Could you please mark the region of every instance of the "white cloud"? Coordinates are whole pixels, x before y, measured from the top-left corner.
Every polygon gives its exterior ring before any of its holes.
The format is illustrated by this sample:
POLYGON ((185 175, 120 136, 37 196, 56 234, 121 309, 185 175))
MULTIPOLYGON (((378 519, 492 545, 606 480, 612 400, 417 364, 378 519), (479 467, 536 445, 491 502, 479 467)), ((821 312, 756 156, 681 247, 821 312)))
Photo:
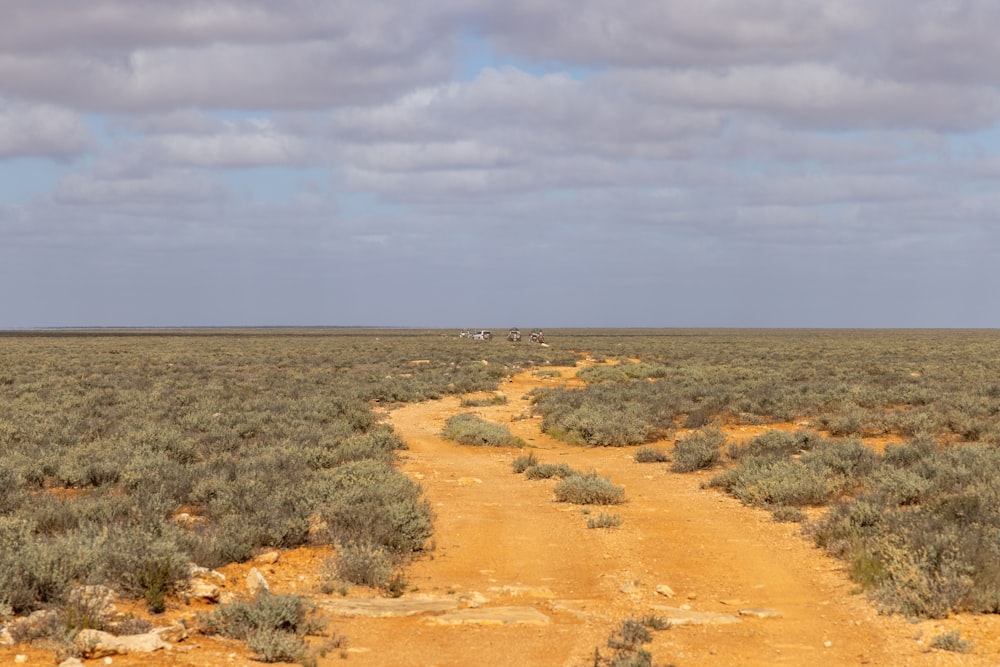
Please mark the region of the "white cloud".
POLYGON ((45 105, 30 105, 4 102, 0 98, 0 159, 18 157, 43 157, 66 158, 82 154, 94 148, 95 142, 90 132, 79 115, 70 111, 45 105))
POLYGON ((113 207, 152 204, 164 210, 181 202, 204 202, 217 201, 225 198, 228 192, 216 178, 205 179, 204 174, 188 170, 170 170, 144 177, 133 177, 105 178, 93 171, 73 173, 62 180, 54 191, 54 202, 61 205, 109 206, 113 207))

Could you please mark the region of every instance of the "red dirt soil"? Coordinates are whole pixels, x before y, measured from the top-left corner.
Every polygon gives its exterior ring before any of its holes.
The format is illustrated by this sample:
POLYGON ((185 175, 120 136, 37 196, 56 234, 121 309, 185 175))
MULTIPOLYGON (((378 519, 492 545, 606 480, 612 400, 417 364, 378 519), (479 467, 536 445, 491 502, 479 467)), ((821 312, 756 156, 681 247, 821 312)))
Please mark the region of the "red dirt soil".
MULTIPOLYGON (((402 454, 401 470, 420 482, 436 513, 434 548, 407 568, 408 598, 423 595, 479 601, 480 608, 528 607, 548 617, 547 624, 440 625, 429 615, 398 618, 330 617, 330 629, 349 638, 346 652, 335 650, 318 659, 319 665, 436 666, 496 665, 591 666, 596 647, 609 656, 606 641, 621 620, 657 613, 656 606, 688 607, 693 611, 734 615, 742 608, 764 608, 780 612, 778 619, 745 617, 733 624, 679 626, 653 633, 653 641, 645 646, 659 666, 775 665, 1000 666, 1000 616, 961 615, 942 620, 911 621, 898 616, 884 616, 848 581, 843 565, 812 546, 797 524, 773 523, 769 513, 742 506, 738 501, 699 486, 713 473, 673 474, 666 464, 637 464, 632 458, 635 448, 589 448, 567 445, 541 433, 525 396, 535 387, 577 382, 574 368, 560 368, 561 377, 539 377, 529 370, 514 377, 501 388, 506 405, 462 409, 458 396, 392 409, 387 418, 410 448, 402 454), (439 438, 446 418, 467 411, 506 425, 528 443, 542 463, 565 463, 578 470, 595 470, 626 489, 627 503, 607 508, 586 508, 554 502, 552 480, 532 481, 512 472, 511 462, 526 451, 460 446, 439 438), (929 648, 933 637, 954 630, 975 646, 971 653, 961 654, 929 648), (588 529, 587 519, 602 513, 619 515, 623 523, 615 529, 588 529), (657 586, 670 587, 672 598, 657 592, 657 586)), ((168 653, 113 657, 113 665, 258 665, 241 643, 194 635, 168 653)), ((297 593, 332 599, 316 592, 327 549, 305 548, 284 552, 274 565, 257 564, 276 593, 297 593)), ((28 655, 28 664, 54 664, 53 653, 22 646, 0 649, 0 664, 12 664, 15 653, 28 655)), ((229 590, 242 592, 242 579, 253 563, 225 567, 229 590)), ((164 615, 167 619, 192 618, 199 609, 177 602, 164 615)), ((729 437, 752 437, 758 427, 729 427, 729 437)), ((376 593, 354 588, 349 597, 372 596, 376 593)))

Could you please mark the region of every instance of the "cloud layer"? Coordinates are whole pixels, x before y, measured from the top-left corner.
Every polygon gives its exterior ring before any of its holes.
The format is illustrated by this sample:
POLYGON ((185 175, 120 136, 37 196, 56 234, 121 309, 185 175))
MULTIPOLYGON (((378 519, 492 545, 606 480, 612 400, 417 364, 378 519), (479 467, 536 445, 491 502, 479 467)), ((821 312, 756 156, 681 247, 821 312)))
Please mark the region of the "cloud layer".
POLYGON ((0 259, 6 284, 33 285, 9 292, 0 327, 99 325, 321 324, 450 325, 536 321, 545 325, 1000 326, 985 267, 1000 239, 995 184, 1000 168, 999 6, 990 1, 708 0, 703 2, 579 0, 458 1, 232 0, 209 3, 42 0, 7 9, 0 25, 0 259))

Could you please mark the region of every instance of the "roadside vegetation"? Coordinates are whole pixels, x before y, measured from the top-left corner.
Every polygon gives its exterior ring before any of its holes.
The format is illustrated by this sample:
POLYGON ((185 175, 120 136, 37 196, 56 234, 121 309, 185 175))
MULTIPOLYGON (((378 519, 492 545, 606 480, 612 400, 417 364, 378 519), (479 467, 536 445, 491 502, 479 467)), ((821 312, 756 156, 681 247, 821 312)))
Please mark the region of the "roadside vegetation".
POLYGON ((578 332, 569 344, 588 351, 594 359, 620 363, 584 369, 579 375, 588 383, 583 389, 544 389, 533 394, 534 407, 548 433, 574 444, 598 446, 646 445, 636 450, 636 461, 666 460, 650 443, 669 438, 677 440, 669 461, 674 472, 722 469, 706 485, 722 489, 745 503, 770 510, 776 520, 799 522, 818 545, 848 562, 851 577, 889 611, 924 617, 941 617, 953 612, 1000 613, 1000 372, 1000 337, 989 331, 631 331, 612 334, 596 331, 578 332), (744 445, 727 442, 718 427, 791 421, 803 425, 798 433, 770 431, 744 445), (861 443, 861 438, 885 435, 902 442, 879 453, 861 443))
POLYGON ((523 447, 525 444, 523 440, 513 435, 506 426, 487 421, 473 414, 463 413, 452 417, 448 419, 442 432, 442 437, 464 445, 498 447, 523 447))
MULTIPOLYGON (((428 544, 434 516, 418 485, 395 469, 397 452, 405 446, 375 408, 471 392, 495 391, 501 379, 520 369, 574 363, 575 354, 538 346, 471 344, 440 332, 327 330, 88 332, 9 333, 0 335, 0 534, 0 617, 21 616, 38 609, 67 610, 79 584, 106 584, 125 597, 143 600, 154 614, 186 589, 190 563, 210 568, 249 559, 263 550, 326 543, 338 547, 337 573, 345 580, 379 587, 391 594, 403 585, 399 570, 428 544)), ((268 635, 273 646, 300 646, 288 636, 268 635)))

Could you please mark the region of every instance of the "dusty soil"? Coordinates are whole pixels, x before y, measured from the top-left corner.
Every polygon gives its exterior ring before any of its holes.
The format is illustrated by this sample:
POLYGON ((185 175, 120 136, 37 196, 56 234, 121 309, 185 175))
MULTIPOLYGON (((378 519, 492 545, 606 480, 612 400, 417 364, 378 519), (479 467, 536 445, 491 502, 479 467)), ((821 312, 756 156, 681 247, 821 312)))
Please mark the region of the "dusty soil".
MULTIPOLYGON (((491 665, 583 666, 591 663, 621 619, 664 613, 664 606, 737 617, 737 623, 677 626, 657 633, 646 647, 659 665, 1000 665, 1000 616, 960 616, 938 621, 917 621, 882 614, 848 581, 841 564, 812 547, 797 525, 774 523, 768 515, 699 485, 711 474, 671 474, 666 464, 638 464, 631 458, 635 448, 585 448, 566 445, 542 434, 525 397, 532 388, 576 381, 573 368, 562 368, 562 377, 539 377, 529 371, 514 377, 499 390, 509 399, 505 405, 463 409, 457 397, 401 407, 387 417, 410 447, 402 456, 402 470, 421 483, 436 512, 434 547, 406 571, 410 588, 403 599, 451 602, 469 615, 454 618, 438 612, 383 618, 330 614, 330 629, 348 638, 347 648, 334 650, 318 660, 320 665, 428 666, 491 665), (438 436, 447 417, 466 411, 506 425, 529 444, 540 460, 598 472, 626 488, 627 503, 606 508, 585 508, 554 502, 552 480, 531 481, 511 471, 511 461, 526 452, 458 446, 438 436), (955 629, 976 645, 972 653, 958 654, 929 648, 932 637, 955 629), (601 513, 616 514, 623 520, 618 528, 588 529, 586 520, 601 513), (739 610, 770 609, 779 617, 739 616, 739 610)), ((282 553, 276 564, 256 564, 277 593, 311 594, 321 603, 344 600, 339 594, 319 595, 318 580, 329 549, 306 548, 282 553)), ((195 635, 166 654, 114 657, 114 665, 256 665, 240 643, 195 635)), ((21 646, 0 651, 0 664, 12 664, 15 653, 28 656, 28 664, 53 664, 53 653, 21 646)), ((228 591, 241 592, 250 563, 225 567, 228 591)), ((177 601, 164 616, 169 620, 190 619, 207 607, 192 607, 177 601)), ((731 427, 731 437, 752 437, 758 427, 731 427)), ((357 587, 346 596, 353 602, 375 594, 357 587)))

